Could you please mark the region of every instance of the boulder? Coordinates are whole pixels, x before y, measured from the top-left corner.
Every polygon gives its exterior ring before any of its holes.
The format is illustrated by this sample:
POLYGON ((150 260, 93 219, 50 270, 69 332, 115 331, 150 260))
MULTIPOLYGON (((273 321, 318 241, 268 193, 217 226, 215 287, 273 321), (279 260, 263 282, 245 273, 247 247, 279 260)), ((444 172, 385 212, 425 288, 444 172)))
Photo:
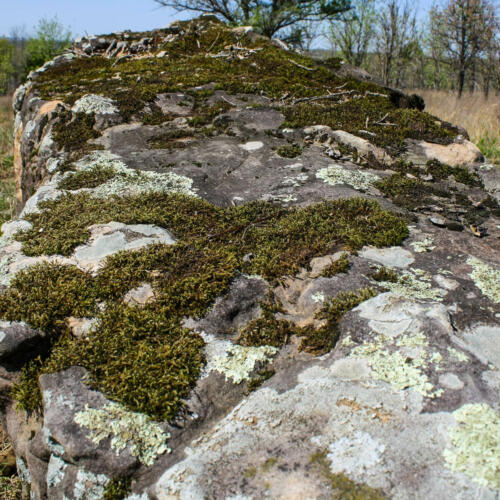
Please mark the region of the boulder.
POLYGON ((13 446, 19 476, 34 500, 261 498, 497 498, 499 490, 499 449, 500 219, 498 168, 485 164, 478 150, 453 126, 422 112, 422 99, 378 85, 364 73, 330 62, 324 65, 246 27, 230 28, 211 15, 150 32, 124 32, 78 39, 68 54, 34 72, 15 96, 15 164, 20 218, 4 223, 0 240, 0 417, 13 446))

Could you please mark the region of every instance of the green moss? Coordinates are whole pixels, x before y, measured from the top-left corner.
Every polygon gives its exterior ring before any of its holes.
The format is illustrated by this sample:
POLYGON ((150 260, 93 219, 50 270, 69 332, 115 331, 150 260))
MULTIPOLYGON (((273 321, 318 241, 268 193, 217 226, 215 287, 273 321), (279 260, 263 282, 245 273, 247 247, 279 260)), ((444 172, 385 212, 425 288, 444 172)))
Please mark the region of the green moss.
MULTIPOLYGON (((121 252, 108 258, 95 277, 70 266, 42 264, 19 273, 3 296, 0 305, 0 318, 12 320, 23 320, 50 333, 53 343, 49 353, 26 367, 13 393, 21 406, 29 410, 37 409, 40 399, 37 380, 40 373, 53 373, 76 365, 85 367, 90 375, 89 384, 133 411, 143 412, 155 418, 170 420, 178 413, 200 374, 204 362, 202 337, 181 326, 184 316, 202 317, 217 298, 226 292, 237 273, 259 274, 271 281, 277 281, 284 275, 296 273, 313 258, 330 252, 340 244, 352 249, 360 249, 363 245, 390 246, 400 244, 408 234, 406 224, 396 216, 384 210, 375 202, 358 198, 323 202, 303 208, 283 208, 262 201, 222 209, 198 198, 176 194, 153 193, 133 197, 97 199, 82 193, 66 195, 57 200, 42 203, 41 212, 28 216, 34 229, 17 237, 24 242, 24 251, 32 255, 53 254, 69 255, 76 246, 87 241, 89 225, 114 221, 126 223, 155 224, 170 230, 179 241, 174 245, 153 245, 137 251, 121 252), (153 284, 156 300, 142 308, 124 305, 121 300, 128 291, 145 281, 153 284), (65 321, 68 316, 97 316, 96 326, 85 339, 70 337, 65 321), (250 262, 243 259, 249 252, 255 256, 250 262)), ((275 320, 278 305, 263 305, 263 317, 252 322, 241 332, 240 342, 245 345, 283 345, 292 333, 304 334, 303 348, 315 353, 326 351, 335 345, 337 336, 336 323, 344 312, 371 295, 366 290, 336 298, 322 313, 328 324, 321 332, 298 332, 292 323, 275 320)))
POLYGON ((111 479, 106 486, 104 492, 103 500, 122 500, 126 498, 130 492, 131 484, 132 480, 130 476, 124 476, 111 479))
POLYGON ((256 375, 248 382, 247 387, 247 392, 249 393, 255 390, 261 386, 265 381, 269 379, 275 374, 275 370, 271 369, 263 369, 258 371, 256 375))
POLYGON ((398 283, 400 276, 393 269, 382 266, 381 265, 370 277, 376 281, 381 282, 387 282, 398 283))
POLYGON ((65 190, 77 190, 83 188, 94 188, 104 183, 114 177, 117 174, 113 168, 100 165, 97 165, 89 169, 79 171, 67 177, 60 181, 58 187, 65 190))
POLYGON ((293 145, 286 145, 279 147, 276 151, 277 154, 282 157, 287 158, 294 158, 298 156, 302 153, 302 149, 303 149, 300 145, 296 144, 291 144, 293 145))
POLYGON ((351 261, 350 263, 349 257, 347 253, 343 253, 338 259, 334 261, 322 271, 321 276, 323 277, 330 278, 340 273, 346 273, 351 266, 351 261))
POLYGON ((95 124, 95 118, 93 114, 78 113, 73 116, 70 111, 61 113, 59 121, 54 125, 53 132, 54 141, 63 149, 67 152, 71 152, 85 149, 87 141, 99 137, 100 133, 93 128, 95 124))
POLYGON ((453 175, 456 181, 469 186, 473 187, 477 186, 482 188, 482 181, 477 175, 472 173, 465 167, 452 167, 442 163, 437 160, 430 160, 427 164, 426 169, 426 173, 432 175, 435 180, 444 180, 453 175))
MULTIPOLYGON (((118 62, 99 57, 72 60, 65 64, 48 69, 37 77, 35 85, 42 98, 48 100, 58 98, 71 105, 85 94, 97 94, 114 99, 125 121, 135 116, 146 123, 159 124, 173 117, 164 115, 153 104, 157 94, 168 92, 192 92, 193 88, 212 84, 214 89, 221 89, 231 93, 263 94, 271 98, 280 99, 285 93, 291 97, 282 105, 289 126, 300 126, 323 124, 358 134, 362 128, 376 135, 370 137, 377 145, 400 151, 406 138, 423 139, 447 144, 459 133, 456 129, 442 122, 438 124, 432 116, 414 109, 403 109, 389 98, 388 90, 375 84, 337 75, 338 64, 323 64, 304 56, 277 48, 267 39, 261 38, 252 42, 247 36, 235 33, 220 23, 192 20, 183 29, 183 34, 174 41, 157 48, 168 52, 168 57, 150 57, 132 58, 118 62), (293 98, 317 96, 338 92, 340 86, 343 92, 351 92, 337 102, 327 100, 304 104, 293 104, 293 98), (230 47, 236 45, 250 49, 260 49, 243 58, 207 57, 207 53, 231 52, 230 47), (387 113, 386 122, 395 123, 397 127, 380 126, 376 123, 387 113), (147 104, 151 112, 143 111, 147 104), (382 96, 365 94, 371 92, 382 96)), ((197 110, 190 123, 194 126, 208 125, 222 110, 217 104, 197 110)))
POLYGON ((356 292, 341 292, 334 298, 324 305, 324 307, 317 313, 316 318, 324 321, 324 326, 317 328, 309 327, 303 328, 299 334, 303 337, 300 349, 318 355, 326 353, 335 347, 340 335, 339 323, 344 315, 364 301, 374 297, 377 293, 371 288, 360 289, 356 292))
POLYGON ((149 142, 150 148, 159 149, 175 149, 182 148, 186 147, 186 143, 180 139, 193 138, 193 133, 187 130, 177 129, 165 132, 160 136, 150 140, 149 142))
POLYGON ((360 484, 353 481, 343 474, 334 474, 331 470, 326 451, 313 454, 310 459, 311 463, 327 481, 332 491, 332 499, 337 500, 382 500, 386 498, 381 491, 372 488, 366 485, 360 484))
POLYGON ((59 333, 66 328, 65 319, 72 316, 77 317, 83 317, 91 315, 96 312, 96 295, 90 276, 75 266, 64 266, 47 263, 40 263, 18 272, 12 281, 9 289, 1 295, 0 308, 0 316, 4 319, 10 321, 25 321, 34 327, 39 328, 49 334, 59 333))
POLYGON ((275 347, 280 347, 286 344, 291 336, 297 333, 297 327, 291 322, 277 319, 275 314, 284 312, 280 305, 270 296, 267 302, 261 302, 260 305, 262 312, 260 317, 249 322, 244 328, 240 330, 237 342, 244 346, 260 346, 269 345, 275 347))

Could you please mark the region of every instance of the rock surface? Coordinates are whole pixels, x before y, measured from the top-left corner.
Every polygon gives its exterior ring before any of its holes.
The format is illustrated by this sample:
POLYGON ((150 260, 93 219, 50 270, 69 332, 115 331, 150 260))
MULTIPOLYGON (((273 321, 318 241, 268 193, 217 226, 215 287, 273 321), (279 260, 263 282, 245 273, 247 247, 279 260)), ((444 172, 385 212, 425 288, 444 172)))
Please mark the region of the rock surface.
POLYGON ((126 499, 395 498, 500 498, 500 177, 497 167, 485 165, 479 151, 454 128, 421 111, 421 101, 350 76, 341 67, 329 69, 245 28, 229 29, 212 17, 206 16, 149 33, 121 33, 78 40, 71 51, 32 73, 14 97, 19 219, 3 224, 0 251, 0 381, 2 422, 13 443, 20 477, 33 499, 126 499))

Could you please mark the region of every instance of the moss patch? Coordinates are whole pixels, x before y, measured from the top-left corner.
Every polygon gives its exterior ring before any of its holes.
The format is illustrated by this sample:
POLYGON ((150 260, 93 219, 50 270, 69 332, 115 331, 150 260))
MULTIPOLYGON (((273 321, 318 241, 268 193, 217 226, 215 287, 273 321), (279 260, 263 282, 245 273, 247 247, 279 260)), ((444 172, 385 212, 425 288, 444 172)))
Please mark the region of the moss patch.
POLYGON ((330 278, 335 276, 340 273, 346 273, 351 266, 351 262, 347 253, 343 253, 338 259, 334 261, 322 271, 321 276, 323 277, 330 278))
POLYGON ((303 149, 300 145, 296 144, 291 144, 293 145, 286 145, 279 147, 276 151, 277 154, 282 157, 287 158, 294 158, 298 156, 302 153, 302 149, 303 149))
POLYGON ((317 469, 322 476, 327 480, 332 491, 332 499, 339 500, 382 500, 386 498, 381 491, 372 488, 366 485, 360 484, 353 481, 343 474, 335 474, 331 472, 329 461, 327 457, 327 451, 316 453, 310 457, 310 461, 313 467, 317 469))
POLYGON ((66 111, 61 114, 58 122, 54 126, 53 133, 54 141, 58 144, 60 148, 68 152, 80 151, 88 148, 87 141, 98 138, 101 134, 93 128, 95 124, 95 118, 94 114, 78 113, 72 116, 71 112, 66 111))
POLYGON ((97 165, 89 169, 79 171, 65 178, 59 183, 58 188, 66 190, 77 190, 83 188, 94 188, 104 183, 113 178, 116 174, 115 170, 111 167, 107 166, 97 165))
MULTIPOLYGON (((0 317, 11 320, 23 320, 48 332, 53 340, 50 354, 27 365, 13 392, 23 408, 34 410, 39 403, 38 374, 51 373, 76 365, 85 367, 90 372, 90 385, 131 410, 144 412, 158 419, 172 419, 200 375, 204 361, 202 337, 180 326, 184 316, 202 317, 218 296, 226 292, 237 272, 260 275, 275 282, 284 275, 296 273, 314 257, 328 253, 340 244, 350 249, 360 249, 363 245, 390 246, 400 244, 408 234, 406 224, 396 216, 384 210, 375 202, 357 198, 323 202, 303 208, 284 208, 265 202, 256 202, 235 207, 221 208, 195 197, 176 194, 152 193, 143 196, 96 199, 86 194, 70 194, 55 201, 45 202, 40 213, 29 215, 34 229, 17 237, 24 242, 25 252, 35 255, 57 253, 69 255, 76 245, 86 242, 89 236, 87 227, 93 224, 117 221, 129 224, 155 224, 170 230, 179 241, 174 245, 155 245, 136 251, 122 252, 109 257, 95 278, 72 267, 43 264, 19 273, 1 303, 0 317), (156 301, 141 308, 123 305, 122 300, 127 291, 149 281, 155 290, 156 301), (64 319, 70 317, 96 316, 98 321, 86 340, 71 338, 64 319), (255 256, 250 262, 243 259, 249 252, 255 256), (99 311, 97 305, 102 301, 106 306, 99 311)), ((303 348, 313 352, 324 352, 334 346, 337 336, 336 323, 342 314, 373 293, 365 290, 359 293, 338 297, 322 313, 328 324, 321 332, 304 332, 303 348)), ((277 323, 273 317, 276 305, 268 309, 264 306, 264 318, 251 323, 241 335, 242 350, 253 344, 282 345, 295 329, 289 323, 277 323)))
POLYGON ((315 317, 326 322, 323 326, 319 328, 307 327, 301 330, 299 335, 304 337, 301 344, 301 349, 314 354, 319 355, 328 352, 335 347, 340 335, 339 322, 345 314, 366 300, 373 297, 377 294, 373 289, 369 288, 361 289, 356 292, 341 292, 334 298, 325 304, 315 317))
MULTIPOLYGON (((430 115, 414 109, 403 109, 400 103, 390 99, 388 90, 375 84, 338 76, 335 72, 337 66, 320 64, 307 57, 274 47, 269 40, 262 38, 252 41, 245 35, 237 34, 220 23, 199 19, 188 22, 178 39, 157 49, 167 51, 168 57, 151 57, 133 58, 119 61, 96 57, 81 59, 77 58, 62 65, 49 68, 38 76, 35 86, 43 99, 49 100, 58 98, 71 105, 85 94, 94 94, 113 99, 126 121, 134 117, 150 123, 160 123, 172 117, 166 117, 152 105, 158 93, 188 91, 193 88, 212 84, 213 89, 222 89, 228 92, 262 94, 275 99, 288 95, 281 105, 289 127, 323 124, 358 134, 360 129, 367 130, 376 144, 395 150, 402 150, 404 138, 425 139, 433 142, 448 143, 459 133, 456 129, 435 119, 430 115), (338 97, 306 103, 294 102, 299 98, 338 94, 340 86, 342 90, 338 97), (229 47, 236 46, 249 50, 244 58, 233 57, 235 50, 229 47), (381 126, 377 123, 384 117, 398 127, 381 126), (207 57, 207 53, 221 55, 221 57, 207 57), (147 104, 151 112, 143 111, 147 104)), ((192 126, 202 126, 210 123, 224 109, 200 106, 191 120, 192 126)))
POLYGON ((128 496, 130 492, 131 484, 132 480, 130 476, 120 477, 111 479, 106 486, 104 492, 103 500, 123 500, 128 496))

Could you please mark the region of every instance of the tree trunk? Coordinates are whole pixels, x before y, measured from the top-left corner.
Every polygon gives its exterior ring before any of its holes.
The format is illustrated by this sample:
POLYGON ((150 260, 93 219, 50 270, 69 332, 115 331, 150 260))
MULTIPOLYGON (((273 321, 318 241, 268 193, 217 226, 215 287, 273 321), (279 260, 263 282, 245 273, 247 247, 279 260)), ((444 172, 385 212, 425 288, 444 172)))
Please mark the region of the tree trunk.
POLYGON ((462 68, 459 70, 458 79, 458 97, 459 99, 462 97, 465 80, 465 75, 466 73, 464 68, 462 68))

